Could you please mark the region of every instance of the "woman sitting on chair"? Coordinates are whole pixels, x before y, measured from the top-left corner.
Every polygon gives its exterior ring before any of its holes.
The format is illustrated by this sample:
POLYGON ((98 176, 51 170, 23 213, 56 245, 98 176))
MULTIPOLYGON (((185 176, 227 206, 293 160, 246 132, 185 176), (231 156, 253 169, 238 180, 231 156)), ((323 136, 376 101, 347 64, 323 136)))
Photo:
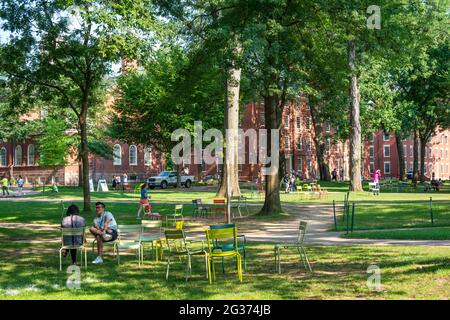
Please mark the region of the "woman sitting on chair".
MULTIPOLYGON (((61 223, 61 228, 83 228, 86 226, 85 219, 79 215, 79 209, 76 205, 72 205, 68 207, 66 215, 63 219, 61 223)), ((64 236, 64 245, 82 245, 83 240, 81 236, 64 236)), ((72 264, 76 264, 77 254, 77 249, 70 249, 71 256, 72 260, 72 264)), ((63 252, 63 256, 66 257, 68 253, 68 249, 63 252)))

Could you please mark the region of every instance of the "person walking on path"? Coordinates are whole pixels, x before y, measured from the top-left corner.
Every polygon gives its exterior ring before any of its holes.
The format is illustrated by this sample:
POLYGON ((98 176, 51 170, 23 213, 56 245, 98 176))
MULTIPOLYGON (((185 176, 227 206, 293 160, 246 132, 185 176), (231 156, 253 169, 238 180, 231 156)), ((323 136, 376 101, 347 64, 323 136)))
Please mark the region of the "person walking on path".
POLYGON ((8 196, 10 195, 9 192, 8 188, 9 186, 9 181, 7 177, 3 176, 0 182, 2 186, 2 190, 3 196, 8 195, 8 196))
POLYGON ((140 214, 143 210, 145 215, 145 207, 150 205, 149 204, 148 198, 149 200, 148 188, 148 184, 146 183, 144 183, 141 187, 140 205, 137 214, 137 219, 141 219, 140 214))

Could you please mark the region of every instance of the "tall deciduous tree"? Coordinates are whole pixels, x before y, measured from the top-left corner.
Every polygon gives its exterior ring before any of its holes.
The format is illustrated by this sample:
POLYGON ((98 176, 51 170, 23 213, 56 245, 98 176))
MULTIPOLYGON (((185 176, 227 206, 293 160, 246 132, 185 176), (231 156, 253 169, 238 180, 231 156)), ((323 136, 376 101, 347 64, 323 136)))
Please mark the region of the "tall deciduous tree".
POLYGON ((90 108, 98 103, 95 92, 100 88, 103 78, 110 73, 112 63, 118 62, 122 55, 131 57, 135 55, 138 48, 151 37, 148 31, 154 31, 155 24, 152 17, 151 4, 148 0, 90 1, 66 0, 29 0, 25 1, 11 0, 1 0, 0 18, 3 19, 2 29, 10 32, 8 42, 1 47, 0 70, 8 75, 11 81, 19 85, 32 88, 33 92, 44 101, 57 101, 56 105, 62 109, 70 109, 76 116, 80 138, 83 179, 84 210, 90 211, 89 167, 88 118, 90 108))

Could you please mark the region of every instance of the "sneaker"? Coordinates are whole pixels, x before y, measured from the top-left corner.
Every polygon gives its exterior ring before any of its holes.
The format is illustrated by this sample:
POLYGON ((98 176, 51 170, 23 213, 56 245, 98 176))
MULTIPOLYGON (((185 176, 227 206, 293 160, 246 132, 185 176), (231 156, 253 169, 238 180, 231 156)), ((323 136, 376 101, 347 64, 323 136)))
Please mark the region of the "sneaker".
POLYGON ((102 264, 103 262, 102 258, 99 256, 91 263, 96 264, 102 264))

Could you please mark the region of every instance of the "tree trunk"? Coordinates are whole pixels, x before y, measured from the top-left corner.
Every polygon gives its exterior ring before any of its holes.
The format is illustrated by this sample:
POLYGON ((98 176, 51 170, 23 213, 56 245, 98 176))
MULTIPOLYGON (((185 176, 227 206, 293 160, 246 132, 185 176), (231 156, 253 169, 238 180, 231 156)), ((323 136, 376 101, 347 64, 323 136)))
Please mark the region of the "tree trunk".
POLYGON ((348 41, 348 60, 351 73, 351 86, 350 90, 351 100, 351 112, 350 116, 351 120, 350 143, 350 190, 358 192, 363 191, 361 179, 361 136, 360 113, 360 96, 358 84, 358 79, 356 67, 356 50, 354 41, 348 41))
POLYGON ((227 174, 230 174, 230 180, 229 178, 231 189, 230 188, 231 196, 240 196, 241 194, 239 185, 238 156, 238 140, 239 118, 239 96, 240 92, 241 68, 232 68, 228 79, 227 80, 227 95, 226 100, 227 102, 225 115, 226 123, 226 134, 230 135, 229 138, 229 144, 226 145, 227 150, 224 157, 225 162, 222 174, 221 184, 216 196, 223 197, 226 195, 227 185, 227 174), (234 159, 229 162, 228 155, 234 159), (230 172, 227 171, 229 167, 230 172))
MULTIPOLYGON (((262 209, 258 214, 262 215, 266 215, 274 213, 278 213, 282 211, 281 207, 280 196, 280 190, 279 169, 275 168, 277 169, 272 171, 273 175, 266 175, 265 182, 265 201, 262 209)), ((277 119, 277 105, 275 96, 269 96, 265 98, 265 126, 267 129, 267 151, 268 157, 272 157, 272 134, 271 129, 278 129, 279 121, 281 119, 277 119)), ((270 164, 265 166, 268 167, 270 164)))
POLYGON ((87 136, 87 115, 82 115, 79 120, 80 124, 81 134, 81 152, 83 179, 83 191, 84 201, 83 199, 84 207, 84 211, 89 213, 91 209, 90 205, 91 199, 89 181, 89 150, 87 136))
POLYGON ((396 146, 398 155, 399 169, 399 179, 402 181, 406 180, 406 172, 404 159, 405 155, 403 153, 402 137, 400 133, 398 132, 395 133, 396 141, 396 146))
POLYGON ((423 182, 425 181, 425 151, 426 147, 427 139, 423 137, 420 137, 420 181, 423 182))
POLYGON ((325 151, 326 147, 323 138, 322 133, 323 129, 320 123, 317 123, 316 120, 317 107, 315 107, 311 102, 310 105, 311 120, 315 135, 314 133, 313 139, 315 146, 318 165, 320 177, 321 180, 327 181, 331 181, 331 174, 329 168, 329 163, 326 158, 325 151))
POLYGON ((413 184, 416 184, 419 179, 418 166, 418 134, 416 130, 414 132, 413 155, 413 178, 412 180, 413 184))
POLYGON ((78 175, 79 179, 78 184, 79 187, 82 187, 83 185, 83 167, 82 162, 80 159, 78 166, 78 171, 79 169, 78 175))

